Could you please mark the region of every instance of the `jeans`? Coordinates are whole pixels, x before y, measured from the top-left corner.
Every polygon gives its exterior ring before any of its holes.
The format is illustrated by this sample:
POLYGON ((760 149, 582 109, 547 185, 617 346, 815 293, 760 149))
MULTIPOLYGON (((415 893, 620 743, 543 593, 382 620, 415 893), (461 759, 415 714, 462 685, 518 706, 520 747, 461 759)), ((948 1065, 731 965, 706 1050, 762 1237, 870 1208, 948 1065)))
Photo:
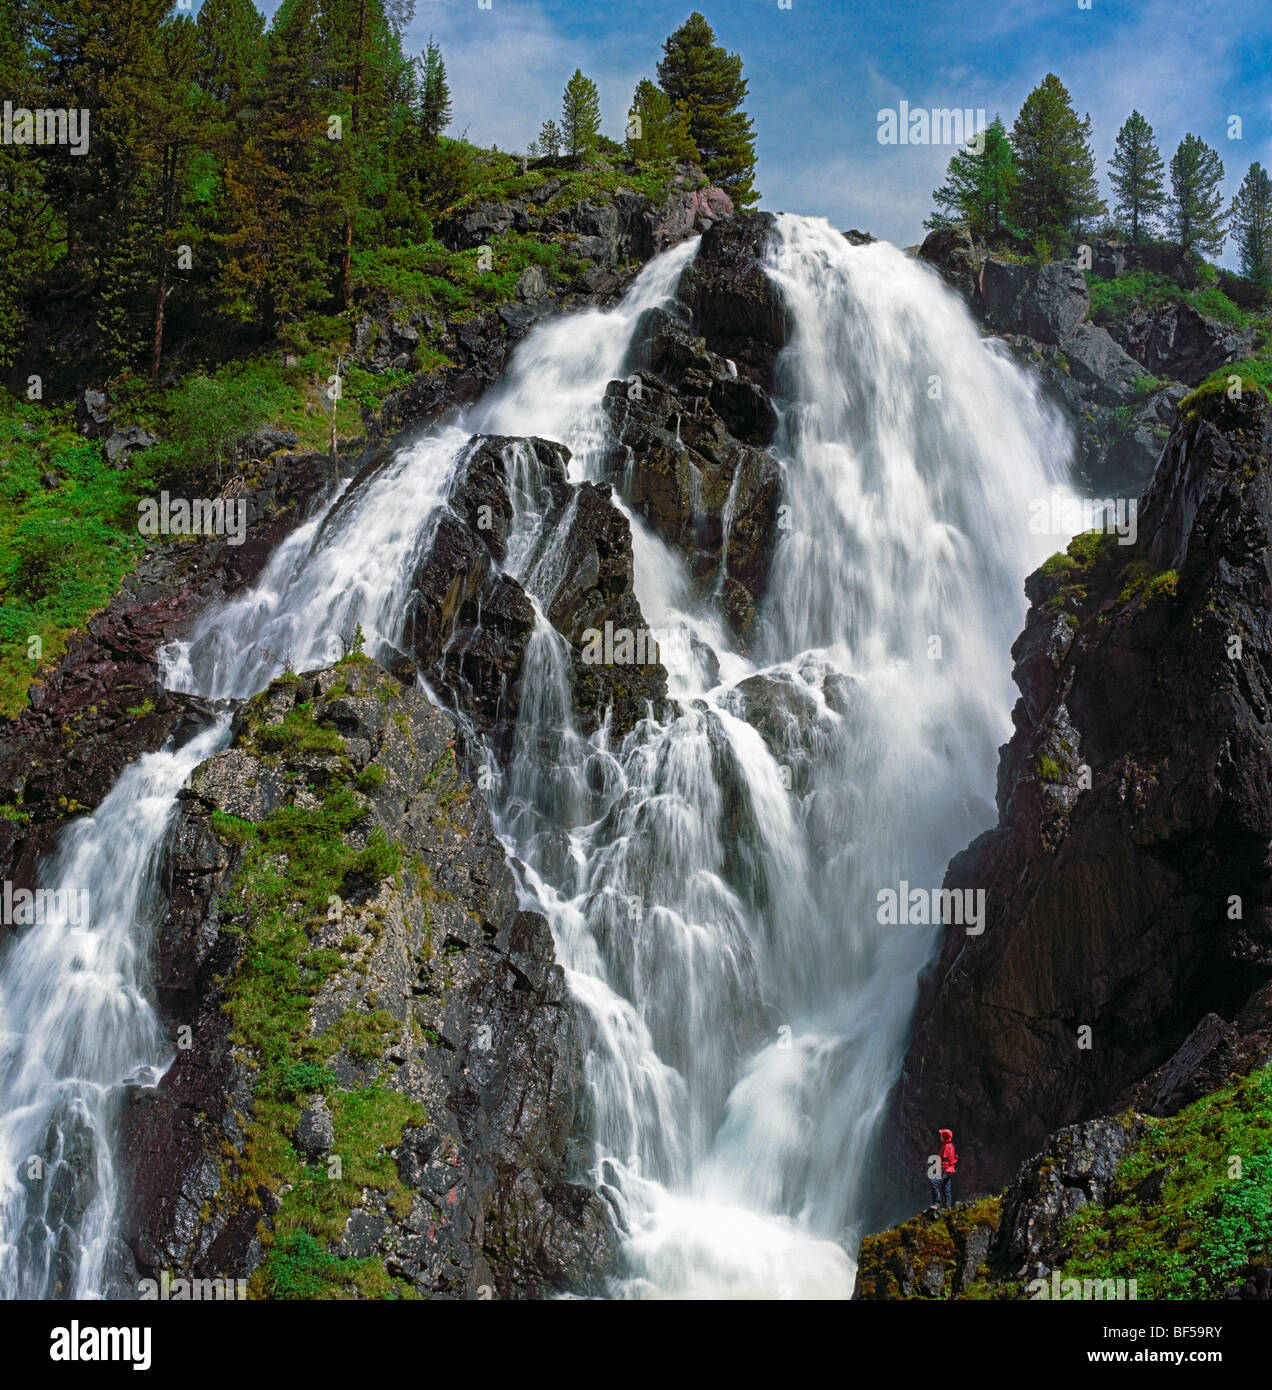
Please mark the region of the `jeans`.
POLYGON ((929 1180, 933 1197, 933 1204, 939 1207, 943 1204, 947 1208, 951 1208, 953 1204, 952 1195, 952 1186, 953 1174, 946 1172, 941 1175, 940 1179, 933 1178, 929 1180))

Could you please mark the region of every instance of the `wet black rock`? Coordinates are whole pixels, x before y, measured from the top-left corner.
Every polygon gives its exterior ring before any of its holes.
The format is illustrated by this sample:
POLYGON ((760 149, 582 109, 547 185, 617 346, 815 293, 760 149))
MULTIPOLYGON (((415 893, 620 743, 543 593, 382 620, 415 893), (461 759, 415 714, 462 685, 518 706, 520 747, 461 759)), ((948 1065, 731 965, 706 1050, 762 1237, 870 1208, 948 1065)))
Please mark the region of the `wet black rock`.
MULTIPOLYGON (((1235 1021, 1272 977, 1272 883, 1267 852, 1272 820, 1272 402, 1212 392, 1185 404, 1139 512, 1136 544, 1121 546, 1114 536, 1046 566, 1026 584, 1033 606, 1014 651, 1021 696, 999 770, 999 823, 950 863, 946 886, 985 889, 988 921, 979 938, 952 931, 922 988, 900 1099, 910 1164, 917 1161, 932 1113, 957 1132, 972 1125, 986 1140, 969 1163, 970 1182, 995 1185, 1056 1126, 1105 1111, 1180 1050, 1232 1057, 1236 1039, 1195 1033, 1210 1014, 1235 1021)), ((1186 1057, 1150 1086, 1155 1105, 1175 1104, 1196 1065, 1186 1057)))
POLYGON ((1252 328, 1237 328, 1205 315, 1189 304, 1166 304, 1153 309, 1136 309, 1124 319, 1111 325, 1109 331, 1123 348, 1151 375, 1195 385, 1220 367, 1249 355, 1256 335, 1252 328))
POLYGON ((569 450, 548 440, 477 436, 458 472, 450 498, 416 564, 412 614, 408 630, 414 656, 431 682, 448 691, 481 732, 494 734, 496 747, 505 755, 520 702, 522 666, 536 618, 526 585, 536 594, 546 617, 569 646, 569 671, 575 710, 584 732, 593 732, 608 716, 614 734, 626 733, 650 710, 665 707, 666 675, 651 641, 642 641, 638 661, 606 659, 605 632, 649 632, 634 594, 630 527, 604 485, 568 482, 569 450), (510 464, 520 457, 522 485, 534 488, 540 520, 539 533, 524 562, 525 585, 501 569, 512 515, 510 464))
POLYGON ((735 363, 739 372, 766 391, 772 390, 776 358, 789 337, 789 315, 779 290, 764 268, 769 247, 776 233, 776 219, 770 213, 742 213, 704 232, 694 264, 685 270, 680 294, 692 308, 694 325, 714 352, 735 363))

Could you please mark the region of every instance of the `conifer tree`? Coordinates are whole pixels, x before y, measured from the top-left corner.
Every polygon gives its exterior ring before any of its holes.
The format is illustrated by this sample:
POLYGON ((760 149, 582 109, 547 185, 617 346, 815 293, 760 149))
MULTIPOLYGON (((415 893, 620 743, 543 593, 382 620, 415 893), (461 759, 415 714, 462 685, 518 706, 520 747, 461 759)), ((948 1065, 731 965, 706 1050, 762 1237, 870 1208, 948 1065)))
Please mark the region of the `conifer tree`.
POLYGON ((551 159, 556 159, 561 155, 562 141, 560 129, 553 120, 549 119, 542 124, 537 143, 539 150, 544 157, 551 159))
POLYGON ((678 161, 697 161, 698 153, 689 133, 686 115, 682 108, 674 107, 665 93, 648 79, 642 79, 637 85, 628 114, 626 148, 628 157, 637 162, 678 161))
MULTIPOLYGON (((44 162, 27 158, 28 152, 20 147, 0 145, 0 197, 5 215, 0 218, 0 281, 0 369, 9 365, 20 355, 22 330, 22 293, 26 280, 53 264, 59 239, 58 220, 43 183, 44 162)), ((29 49, 31 6, 27 0, 13 0, 0 10, 0 90, 11 95, 35 90, 35 80, 29 49)))
POLYGON ((1155 142, 1151 125, 1134 109, 1118 133, 1114 154, 1109 162, 1110 178, 1115 194, 1114 213, 1133 244, 1137 244, 1144 232, 1149 231, 1165 205, 1164 164, 1155 142))
POLYGON ((451 115, 451 100, 445 66, 439 46, 430 35, 425 52, 420 60, 420 109, 421 127, 426 140, 436 141, 450 123, 451 115))
POLYGON ((170 271, 176 249, 173 234, 181 219, 186 170, 190 155, 204 136, 196 78, 199 70, 200 52, 197 27, 193 21, 181 15, 161 27, 158 35, 157 72, 146 96, 147 108, 143 125, 147 169, 145 190, 152 205, 156 263, 151 368, 151 378, 157 381, 161 364, 170 271))
POLYGON ((1181 141, 1170 163, 1171 194, 1168 203, 1168 220, 1171 231, 1183 250, 1202 255, 1218 255, 1225 241, 1220 186, 1225 172, 1217 151, 1189 132, 1181 141))
POLYGON ((268 333, 327 296, 327 267, 337 222, 338 195, 327 113, 322 108, 322 53, 318 23, 318 0, 291 0, 279 10, 267 39, 267 72, 258 112, 244 146, 230 157, 225 169, 227 229, 222 240, 226 259, 220 274, 223 305, 241 319, 268 333))
POLYGON ((572 159, 584 158, 594 151, 599 133, 600 121, 599 96, 595 83, 586 77, 576 68, 563 93, 562 108, 561 137, 565 152, 572 159))
POLYGON ((701 14, 696 12, 664 42, 664 58, 656 65, 660 86, 673 105, 684 111, 690 135, 707 176, 726 190, 740 209, 752 206, 760 198, 753 185, 755 165, 754 138, 751 119, 742 109, 747 92, 741 58, 716 44, 714 32, 701 14))
POLYGON ((251 0, 204 0, 196 19, 200 54, 198 78, 201 88, 235 115, 245 108, 250 87, 260 77, 264 50, 263 39, 264 19, 251 0))
POLYGON ((948 167, 946 181, 932 196, 937 209, 924 224, 932 228, 965 222, 976 237, 994 238, 1009 230, 1007 211, 1015 180, 1015 158, 1003 123, 997 115, 979 138, 968 142, 968 148, 955 153, 948 167))
POLYGON ((1090 117, 1079 118, 1071 104, 1068 91, 1054 74, 1048 74, 1024 101, 1010 136, 1016 159, 1016 176, 1009 208, 1011 221, 1030 237, 1063 240, 1103 213, 1106 208, 1098 193, 1094 157, 1090 147, 1090 117))
POLYGON ((1272 179, 1257 160, 1250 167, 1232 203, 1229 222, 1230 232, 1236 239, 1242 272, 1257 288, 1264 297, 1272 287, 1272 179))

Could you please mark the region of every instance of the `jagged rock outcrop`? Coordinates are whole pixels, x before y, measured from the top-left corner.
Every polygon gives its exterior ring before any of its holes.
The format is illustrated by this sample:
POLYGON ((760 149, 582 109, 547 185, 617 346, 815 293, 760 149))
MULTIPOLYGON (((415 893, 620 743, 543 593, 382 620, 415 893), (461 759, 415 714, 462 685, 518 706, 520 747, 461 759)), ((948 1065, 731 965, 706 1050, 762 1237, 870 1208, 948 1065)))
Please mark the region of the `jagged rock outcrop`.
POLYGON ((584 732, 593 732, 609 714, 612 733, 622 735, 652 708, 662 710, 666 696, 666 675, 652 642, 641 642, 639 660, 605 660, 604 631, 642 633, 649 631, 634 594, 630 526, 612 503, 608 486, 567 481, 568 449, 548 440, 476 436, 456 477, 449 503, 417 561, 413 582, 415 599, 408 628, 415 657, 431 682, 449 691, 482 732, 492 733, 504 753, 519 704, 522 665, 535 621, 533 606, 522 583, 502 570, 513 513, 510 468, 516 465, 519 485, 531 488, 544 526, 524 565, 525 584, 535 593, 549 622, 569 645, 573 703, 584 732), (588 633, 601 633, 600 661, 588 633))
POLYGON ((1074 262, 1057 262, 1039 265, 1003 261, 989 257, 983 264, 978 283, 979 298, 983 316, 989 326, 999 331, 1023 334, 1043 342, 1059 346, 1085 318, 1089 308, 1089 295, 1083 273, 1074 262))
POLYGON ((888 1231, 865 1237, 862 1244, 854 1300, 951 1299, 966 1297, 1027 1298, 1029 1282, 1048 1277, 1070 1252, 1065 1237, 1069 1220, 1089 1205, 1107 1209, 1113 1203, 1121 1163, 1146 1130, 1142 1119, 1132 1113, 1067 1127, 1048 1137, 1044 1150, 1022 1164, 1005 1192, 963 1203, 939 1214, 930 1209, 888 1231))
MULTIPOLYGON (((1090 299, 1083 273, 1076 261, 1042 264, 1005 258, 978 244, 964 225, 932 230, 917 253, 956 289, 989 330, 1004 335, 1020 360, 1037 370, 1055 399, 1063 406, 1075 433, 1080 477, 1103 495, 1111 490, 1137 497, 1151 480, 1179 399, 1213 371, 1248 354, 1255 338, 1251 330, 1234 328, 1184 302, 1137 310, 1117 320, 1090 322, 1090 299)), ((1093 274, 1110 280, 1132 271, 1146 271, 1171 278, 1184 292, 1198 289, 1197 269, 1190 259, 1174 247, 1136 247, 1101 239, 1088 244, 1093 274)))
POLYGON ((714 353, 734 362, 738 372, 766 391, 772 390, 775 361, 790 333, 789 315, 778 288, 764 270, 767 249, 776 229, 776 217, 767 213, 745 213, 714 226, 703 234, 697 257, 681 278, 680 298, 691 307, 694 325, 714 353))
POLYGON ((975 1187, 995 1185, 1057 1125, 1103 1111, 1165 1060, 1210 1012, 1234 1020, 1272 974, 1272 889, 1267 848, 1272 827, 1272 405, 1259 392, 1231 402, 1220 392, 1187 399, 1140 514, 1135 545, 1087 535, 1028 579, 1031 613, 1013 652, 1021 695, 999 770, 999 824, 951 862, 946 885, 987 890, 987 927, 979 938, 952 931, 922 990, 899 1098, 909 1163, 916 1163, 933 1122, 979 1137, 966 1174, 975 1187))
POLYGON ((1170 382, 1146 396, 1140 397, 1129 407, 1129 415, 1104 452, 1101 473, 1103 485, 1120 496, 1137 497, 1151 477, 1168 439, 1178 405, 1189 393, 1188 388, 1179 382, 1170 382))
POLYGON ((780 499, 780 471, 775 458, 767 452, 738 442, 710 403, 710 396, 688 396, 666 389, 652 373, 641 372, 634 382, 611 382, 603 402, 614 440, 608 462, 615 485, 652 528, 685 556, 690 575, 706 590, 729 581, 724 609, 740 636, 748 631, 765 588, 780 499))
POLYGON ((865 1236, 859 1254, 853 1301, 915 1300, 944 1300, 962 1297, 991 1274, 987 1260, 1001 1221, 1001 1201, 996 1197, 968 1204, 964 1202, 938 1216, 927 1212, 884 1232, 865 1236))
POLYGON ((198 767, 183 795, 173 854, 171 907, 160 928, 158 958, 159 997, 170 1025, 189 1030, 160 1086, 133 1095, 123 1140, 134 1161, 128 1237, 143 1275, 246 1279, 258 1296, 532 1297, 593 1287, 613 1257, 612 1223, 594 1191, 569 1181, 568 1165, 582 1063, 564 981, 544 918, 518 909, 513 880, 482 799, 454 760, 454 721, 426 700, 407 665, 398 679, 359 656, 323 672, 281 679, 237 713, 233 745, 198 767))
POLYGON ((419 373, 406 386, 389 394, 378 412, 367 415, 368 432, 378 438, 427 423, 455 403, 471 402, 499 377, 515 345, 542 316, 612 302, 626 290, 644 262, 666 248, 732 218, 735 210, 726 192, 707 183, 700 169, 679 165, 662 203, 628 189, 560 205, 567 184, 553 176, 521 198, 479 201, 439 224, 438 237, 453 249, 471 249, 506 231, 542 236, 584 266, 569 283, 550 284, 540 268, 530 266, 517 281, 517 301, 482 311, 451 325, 398 299, 365 302, 355 329, 355 349, 364 368, 373 371, 410 367, 422 339, 453 364, 419 373))
POLYGON ((525 196, 482 201, 467 207, 438 223, 437 238, 453 250, 469 250, 504 232, 534 233, 560 239, 565 246, 610 271, 635 259, 644 261, 677 242, 704 230, 733 213, 733 203, 724 190, 707 184, 702 171, 688 164, 679 166, 671 180, 666 199, 658 204, 636 191, 621 188, 606 197, 589 198, 562 205, 560 199, 567 190, 567 182, 551 175, 525 196))
POLYGON ((1195 385, 1224 364, 1242 359, 1251 351, 1255 337, 1254 330, 1234 328, 1215 318, 1203 314, 1190 304, 1166 304, 1150 310, 1136 309, 1124 319, 1110 325, 1109 332, 1125 350, 1152 375, 1195 385))
POLYGON ((1166 1109, 1151 1113, 1133 1107, 1058 1129, 1020 1166, 1002 1192, 964 1202, 939 1215, 933 1208, 862 1241, 857 1298, 1089 1299, 1265 1299, 1268 1295, 1268 1202, 1272 1194, 1272 1156, 1266 1148, 1267 1108, 1272 1092, 1269 995, 1258 1005, 1263 1038, 1254 1063, 1216 1043, 1228 1025, 1206 1019, 1142 1093, 1166 1100, 1166 1109), (1236 1068, 1220 1077, 1214 1063, 1219 1052, 1236 1068), (1181 1084, 1197 1093, 1181 1110, 1181 1084))
POLYGON ((703 593, 716 593, 736 636, 745 643, 766 588, 769 566, 776 539, 782 475, 776 458, 766 448, 777 430, 777 413, 768 393, 788 327, 779 294, 763 268, 774 220, 766 214, 743 214, 705 234, 696 262, 684 271, 677 299, 670 308, 650 311, 641 326, 644 345, 631 377, 610 383, 602 403, 613 441, 607 458, 608 475, 625 502, 684 557, 688 573, 703 593))

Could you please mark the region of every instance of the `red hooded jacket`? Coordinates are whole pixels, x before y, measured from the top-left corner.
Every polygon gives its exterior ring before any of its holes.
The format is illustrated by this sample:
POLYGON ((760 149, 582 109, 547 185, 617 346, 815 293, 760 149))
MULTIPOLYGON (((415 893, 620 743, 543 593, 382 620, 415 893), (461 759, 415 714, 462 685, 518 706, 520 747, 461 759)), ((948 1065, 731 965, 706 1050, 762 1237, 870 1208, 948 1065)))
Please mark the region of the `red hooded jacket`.
POLYGON ((943 1142, 940 1156, 942 1165, 942 1171, 951 1174, 955 1173, 958 1157, 953 1142, 952 1130, 946 1129, 939 1129, 939 1136, 943 1142))

